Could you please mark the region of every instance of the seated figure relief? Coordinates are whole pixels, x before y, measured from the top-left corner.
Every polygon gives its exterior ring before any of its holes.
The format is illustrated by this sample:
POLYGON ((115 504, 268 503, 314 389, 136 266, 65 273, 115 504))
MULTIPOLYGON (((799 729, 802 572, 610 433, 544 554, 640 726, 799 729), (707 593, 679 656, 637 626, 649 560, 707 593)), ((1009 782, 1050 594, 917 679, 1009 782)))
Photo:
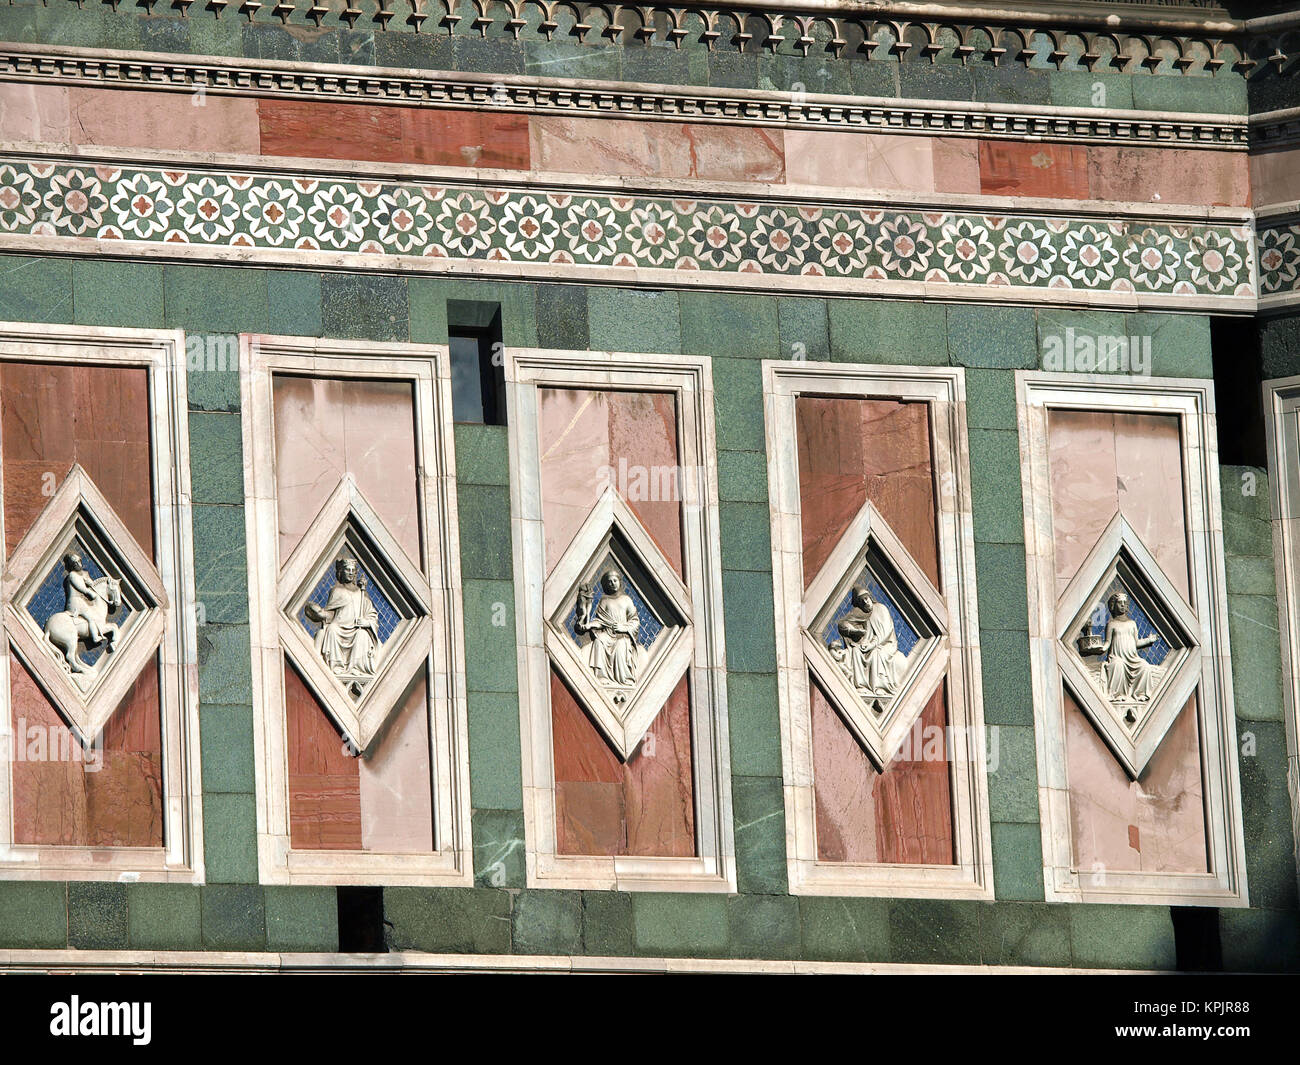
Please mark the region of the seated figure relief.
POLYGON ((595 603, 594 588, 590 583, 580 584, 574 630, 590 636, 587 661, 593 675, 598 682, 607 686, 631 687, 636 684, 643 662, 644 652, 637 639, 640 628, 640 620, 635 602, 625 589, 622 576, 611 568, 600 577, 602 592, 599 603, 595 603))
POLYGON ((905 673, 907 658, 898 648, 894 623, 888 607, 875 601, 867 587, 859 585, 852 590, 852 607, 838 622, 840 640, 829 648, 830 653, 859 694, 873 697, 892 696, 899 690, 905 673))
POLYGON ((84 644, 89 650, 105 644, 105 653, 114 652, 119 626, 108 621, 121 604, 120 581, 107 576, 93 579, 86 571, 79 552, 70 551, 62 558, 65 572, 63 580, 64 609, 50 616, 44 628, 44 636, 56 650, 71 673, 86 673, 92 668, 79 657, 79 645, 84 644))
POLYGON ((1130 600, 1125 592, 1116 592, 1107 599, 1107 608, 1110 615, 1103 638, 1086 633, 1078 640, 1081 654, 1101 657, 1100 673, 1102 686, 1112 703, 1133 703, 1149 701, 1154 694, 1161 675, 1160 667, 1149 662, 1140 655, 1140 651, 1159 642, 1159 636, 1140 637, 1137 623, 1130 615, 1130 600))
POLYGON ((379 644, 378 613, 368 594, 364 575, 360 575, 356 559, 339 557, 335 563, 336 581, 323 607, 309 601, 304 608, 305 617, 320 626, 314 640, 315 648, 334 675, 340 678, 354 695, 359 695, 362 689, 376 674, 376 654, 379 644))

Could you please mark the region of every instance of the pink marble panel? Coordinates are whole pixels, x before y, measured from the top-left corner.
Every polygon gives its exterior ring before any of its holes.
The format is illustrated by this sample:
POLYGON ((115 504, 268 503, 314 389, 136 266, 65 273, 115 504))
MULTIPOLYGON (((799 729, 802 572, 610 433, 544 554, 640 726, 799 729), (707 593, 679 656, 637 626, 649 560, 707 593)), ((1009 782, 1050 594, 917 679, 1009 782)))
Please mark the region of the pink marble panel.
POLYGON ((153 148, 174 150, 205 151, 257 155, 260 149, 258 105, 256 99, 207 94, 201 98, 193 94, 76 87, 69 89, 70 130, 72 142, 82 145, 153 148))
POLYGON ((941 685, 927 705, 896 758, 880 773, 817 685, 810 685, 813 734, 814 786, 818 860, 829 862, 932 864, 945 865, 954 863, 950 771, 944 731, 947 725, 945 685, 941 685))
POLYGON ((1249 162, 1244 153, 1157 147, 1114 147, 1094 144, 1088 148, 1090 192, 1095 199, 1130 202, 1157 202, 1212 206, 1244 206, 1250 203, 1249 162))
POLYGON ((949 138, 939 137, 932 140, 934 183, 935 192, 978 194, 981 190, 978 140, 974 138, 953 137, 949 138))
POLYGON ((539 435, 542 501, 548 573, 552 570, 608 485, 612 485, 629 505, 671 565, 682 575, 681 504, 675 399, 666 393, 541 389, 539 393, 539 435))
POLYGON ((345 473, 351 472, 363 494, 415 565, 421 561, 418 515, 413 396, 410 384, 398 381, 346 380, 277 375, 274 386, 277 497, 280 529, 280 558, 283 565, 345 473))
POLYGON ((907 190, 927 192, 935 190, 935 176, 932 142, 930 138, 904 135, 796 130, 786 130, 785 135, 787 178, 788 183, 840 187, 907 190))
POLYGON ((427 680, 420 678, 366 753, 359 758, 359 778, 362 848, 368 851, 387 853, 420 853, 432 851, 434 841, 430 743, 428 723, 427 680))
POLYGON ((0 85, 0 141, 31 141, 49 143, 68 143, 70 138, 69 90, 64 86, 5 83, 0 85))
POLYGON ((1300 146, 1272 151, 1253 151, 1250 157, 1251 204, 1259 208, 1300 199, 1300 146))
POLYGON ((1056 561, 1058 595, 1063 591, 1116 513, 1121 512, 1177 588, 1187 596, 1189 578, 1181 458, 1181 441, 1178 418, 1172 415, 1122 414, 1100 411, 1053 411, 1049 415, 1049 448, 1052 483, 1053 538, 1056 561))
POLYGON ((737 126, 679 124, 625 120, 565 118, 547 116, 530 118, 530 149, 532 168, 538 171, 618 176, 689 177, 710 180, 780 182, 784 180, 785 156, 781 131, 737 126))
POLYGON ((1208 863, 1196 697, 1190 699, 1138 781, 1132 782, 1067 690, 1064 694, 1072 841, 1076 869, 1085 875, 1106 870, 1154 872, 1206 872, 1208 863))

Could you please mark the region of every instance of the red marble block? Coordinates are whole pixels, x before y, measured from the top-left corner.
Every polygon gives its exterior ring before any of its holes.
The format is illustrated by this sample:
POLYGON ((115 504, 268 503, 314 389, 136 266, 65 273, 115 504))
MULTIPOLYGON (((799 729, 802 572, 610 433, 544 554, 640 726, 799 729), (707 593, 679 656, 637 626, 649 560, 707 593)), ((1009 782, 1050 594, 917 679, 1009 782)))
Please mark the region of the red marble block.
POLYGON ((805 587, 810 584, 866 499, 871 500, 924 572, 938 584, 938 549, 927 403, 799 396, 796 412, 805 587))
POLYGON ((980 192, 992 195, 1081 199, 1089 199, 1089 169, 1087 148, 1079 146, 1033 142, 981 140, 979 144, 980 192))
POLYGON ((12 764, 14 842, 18 844, 96 847, 161 847, 163 843, 163 782, 158 661, 148 663, 108 722, 97 744, 102 750, 90 753, 90 759, 20 660, 10 656, 10 701, 15 740, 12 764))
POLYGON ((287 662, 284 671, 291 845, 297 849, 362 850, 362 826, 359 761, 346 751, 342 736, 296 671, 287 662))
POLYGON ((947 726, 946 685, 941 684, 922 713, 902 749, 883 772, 878 771, 819 687, 810 680, 814 766, 814 788, 818 860, 830 862, 927 864, 942 865, 954 863, 950 766, 945 731, 947 726))
POLYGON ((525 116, 496 110, 481 112, 364 104, 346 104, 270 99, 258 101, 261 152, 270 156, 397 162, 482 168, 527 169, 529 165, 529 129, 525 116))
POLYGON ((551 670, 552 726, 555 764, 558 850, 561 854, 596 855, 692 856, 695 850, 690 701, 687 682, 684 677, 627 763, 622 764, 558 675, 551 670))
POLYGON ((154 555, 150 452, 148 381, 146 369, 3 361, 0 365, 0 434, 3 451, 3 498, 6 553, 11 553, 76 462, 83 467, 149 557, 154 555))

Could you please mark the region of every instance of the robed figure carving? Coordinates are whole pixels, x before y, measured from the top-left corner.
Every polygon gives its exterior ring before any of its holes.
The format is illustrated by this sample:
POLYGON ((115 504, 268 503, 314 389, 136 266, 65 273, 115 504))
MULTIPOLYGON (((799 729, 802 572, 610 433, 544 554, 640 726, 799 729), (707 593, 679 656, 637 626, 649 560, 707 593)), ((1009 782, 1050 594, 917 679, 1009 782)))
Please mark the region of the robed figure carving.
POLYGON ((598 604, 594 604, 593 590, 590 584, 580 585, 577 615, 574 624, 575 632, 590 634, 591 640, 588 651, 588 664, 594 677, 602 684, 629 687, 636 683, 641 664, 642 650, 637 642, 640 620, 634 600, 624 589, 622 575, 610 569, 601 576, 602 595, 598 604))
POLYGON ((841 641, 828 649, 857 691, 870 696, 892 696, 899 690, 906 667, 906 655, 899 651, 893 619, 887 606, 876 602, 867 587, 859 585, 852 590, 852 608, 837 622, 841 641))
POLYGON ((1105 656, 1102 666, 1102 679, 1108 695, 1113 702, 1139 702, 1149 700, 1154 693, 1159 675, 1159 669, 1141 657, 1139 651, 1158 642, 1158 636, 1140 637, 1136 621, 1129 614, 1129 597, 1124 592, 1117 592, 1108 599, 1107 606, 1111 616, 1107 624, 1104 642, 1099 652, 1105 656))
POLYGON ((354 694, 359 694, 361 687, 376 674, 376 652, 379 641, 377 612, 366 590, 364 575, 360 577, 356 559, 342 558, 335 561, 336 581, 323 607, 309 602, 303 609, 308 619, 320 625, 313 644, 326 664, 335 675, 346 681, 354 694))

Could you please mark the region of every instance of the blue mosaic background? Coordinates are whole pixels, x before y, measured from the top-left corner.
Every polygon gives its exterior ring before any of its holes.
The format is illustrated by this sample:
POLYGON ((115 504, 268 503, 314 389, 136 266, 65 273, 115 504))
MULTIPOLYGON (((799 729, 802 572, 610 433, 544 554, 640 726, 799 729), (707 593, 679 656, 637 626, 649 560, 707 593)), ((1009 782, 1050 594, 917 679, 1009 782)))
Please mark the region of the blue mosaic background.
POLYGON ((1172 647, 1155 627, 1144 609, 1140 600, 1116 577, 1094 609, 1090 618, 1090 631, 1095 635, 1104 637, 1107 623, 1110 617, 1107 602, 1111 595, 1121 591, 1129 597, 1129 616, 1137 623, 1138 633, 1141 638, 1157 636, 1157 642, 1148 647, 1139 650, 1139 656, 1152 665, 1162 665, 1172 651, 1172 647))
MULTIPOLYGON (((909 623, 900 612, 896 604, 882 586, 869 571, 865 571, 855 584, 865 584, 875 601, 886 606, 893 620, 898 649, 908 657, 920 639, 920 635, 909 623)), ((839 621, 852 609, 852 586, 837 609, 824 633, 824 638, 828 647, 837 644, 841 637, 838 626, 839 621)))
MULTIPOLYGON (((65 609, 65 599, 63 591, 63 580, 65 572, 61 556, 55 562, 46 577, 27 604, 27 610, 42 631, 52 615, 65 609)), ((74 548, 81 556, 85 572, 94 580, 104 577, 104 572, 78 539, 74 548)), ((108 614, 108 620, 122 628, 132 611, 124 599, 115 612, 108 614)), ((105 652, 105 645, 88 650, 82 644, 81 659, 92 667, 105 652)))
MULTIPOLYGON (((664 627, 648 606, 633 583, 621 571, 617 571, 623 579, 624 590, 632 597, 640 622, 640 626, 637 636, 637 642, 648 650, 664 627)), ((575 626, 578 613, 578 608, 576 602, 565 622, 565 627, 576 644, 581 647, 586 645, 586 638, 578 633, 575 626)), ((594 592, 592 609, 594 613, 604 595, 603 587, 599 579, 594 582, 594 592)))
MULTIPOLYGON (((366 579, 366 592, 375 608, 378 616, 378 631, 381 645, 386 643, 403 619, 367 571, 358 563, 358 575, 366 579)), ((334 565, 331 563, 320 581, 306 600, 323 608, 337 582, 334 565)), ((305 616, 305 603, 297 618, 313 639, 320 627, 305 616)))

